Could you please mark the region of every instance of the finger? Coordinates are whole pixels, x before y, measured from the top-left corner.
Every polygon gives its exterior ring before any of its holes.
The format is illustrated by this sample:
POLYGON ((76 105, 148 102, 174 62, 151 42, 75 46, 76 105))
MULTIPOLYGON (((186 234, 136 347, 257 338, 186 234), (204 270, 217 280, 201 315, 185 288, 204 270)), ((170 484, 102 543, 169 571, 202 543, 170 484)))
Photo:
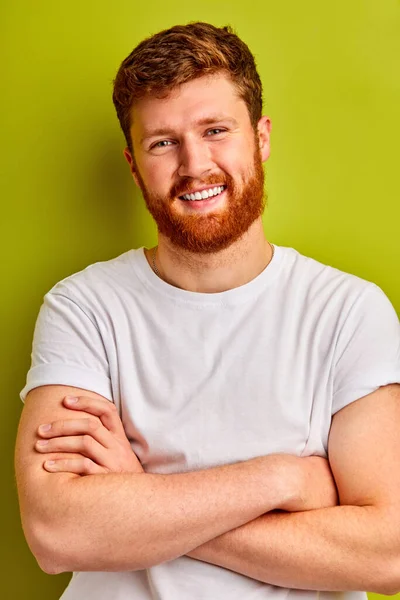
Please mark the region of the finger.
MULTIPOLYGON (((68 459, 66 460, 77 459, 82 458, 82 455, 78 453, 62 452, 55 452, 51 453, 47 453, 46 452, 47 456, 45 456, 46 460, 55 460, 68 459)), ((43 452, 40 453, 44 454, 43 452)))
POLYGON ((105 427, 103 425, 99 419, 88 417, 89 418, 59 420, 48 424, 41 425, 38 429, 38 435, 42 438, 48 439, 57 438, 65 436, 70 436, 89 435, 106 448, 111 448, 113 445, 113 434, 105 427))
POLYGON ((81 436, 61 437, 48 440, 38 440, 35 445, 36 450, 41 453, 52 453, 56 452, 69 453, 76 453, 82 455, 90 459, 100 466, 104 467, 107 466, 107 460, 109 457, 109 450, 105 448, 90 436, 85 435, 81 436))
POLYGON ((53 460, 46 460, 43 465, 44 469, 50 472, 68 472, 83 475, 87 475, 103 473, 107 473, 107 470, 86 457, 80 457, 82 458, 53 460))
POLYGON ((107 400, 103 400, 95 398, 82 396, 75 398, 68 396, 64 400, 64 404, 69 408, 75 410, 79 410, 87 412, 95 416, 99 417, 104 426, 110 431, 119 435, 126 435, 116 407, 114 403, 107 400))

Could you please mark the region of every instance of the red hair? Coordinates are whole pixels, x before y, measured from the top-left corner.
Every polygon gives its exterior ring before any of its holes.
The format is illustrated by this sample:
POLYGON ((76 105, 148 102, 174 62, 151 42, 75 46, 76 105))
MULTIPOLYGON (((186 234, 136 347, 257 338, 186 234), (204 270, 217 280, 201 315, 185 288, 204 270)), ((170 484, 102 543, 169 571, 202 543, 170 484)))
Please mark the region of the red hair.
POLYGON ((236 88, 239 95, 247 105, 251 122, 255 130, 262 113, 262 85, 256 67, 254 58, 248 47, 233 31, 229 26, 219 28, 207 23, 197 22, 181 26, 176 26, 158 33, 142 41, 121 64, 114 81, 113 100, 121 127, 132 154, 132 146, 130 133, 132 108, 135 102, 147 95, 153 95, 160 98, 165 97, 176 87, 199 77, 223 72, 229 76, 236 88))

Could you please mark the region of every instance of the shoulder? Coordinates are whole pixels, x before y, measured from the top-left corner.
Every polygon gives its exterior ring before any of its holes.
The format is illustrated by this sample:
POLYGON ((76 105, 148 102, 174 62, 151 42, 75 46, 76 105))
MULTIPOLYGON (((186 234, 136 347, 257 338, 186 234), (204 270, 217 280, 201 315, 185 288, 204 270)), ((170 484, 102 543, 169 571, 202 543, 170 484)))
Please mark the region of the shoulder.
POLYGON ((57 283, 49 290, 48 294, 65 296, 77 300, 81 298, 94 296, 98 297, 103 294, 117 294, 119 290, 126 289, 134 285, 136 280, 134 270, 132 267, 135 261, 142 252, 142 249, 130 250, 110 260, 96 262, 73 274, 61 280, 57 283))
POLYGON ((143 249, 135 249, 126 252, 110 260, 94 263, 56 283, 47 293, 44 297, 42 312, 50 309, 53 315, 60 313, 74 311, 82 312, 94 322, 104 321, 108 322, 111 315, 118 314, 136 297, 142 288, 142 284, 136 273, 135 262, 143 260, 143 249))
POLYGON ((301 298, 309 307, 316 306, 334 309, 338 312, 348 312, 359 303, 378 300, 382 297, 386 298, 385 294, 375 283, 339 269, 308 256, 304 255, 292 248, 282 248, 284 259, 287 283, 296 293, 297 298, 301 298))

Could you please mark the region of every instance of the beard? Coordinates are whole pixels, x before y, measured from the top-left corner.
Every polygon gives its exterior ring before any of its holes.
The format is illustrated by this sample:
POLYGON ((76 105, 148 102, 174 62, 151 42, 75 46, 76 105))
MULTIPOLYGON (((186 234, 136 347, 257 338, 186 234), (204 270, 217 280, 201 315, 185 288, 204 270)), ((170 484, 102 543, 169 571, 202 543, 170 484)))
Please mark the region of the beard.
POLYGON ((155 221, 159 232, 169 238, 172 244, 193 253, 215 253, 227 248, 243 236, 256 219, 260 217, 264 211, 266 200, 264 192, 264 173, 260 153, 257 147, 253 157, 253 162, 246 176, 243 184, 239 186, 229 174, 213 175, 198 183, 197 188, 207 185, 217 184, 227 186, 225 191, 228 195, 224 208, 205 214, 180 214, 173 210, 173 203, 179 201, 177 197, 189 191, 192 186, 192 178, 184 177, 172 188, 169 195, 165 197, 153 194, 147 189, 138 171, 136 171, 142 193, 148 209, 155 221))

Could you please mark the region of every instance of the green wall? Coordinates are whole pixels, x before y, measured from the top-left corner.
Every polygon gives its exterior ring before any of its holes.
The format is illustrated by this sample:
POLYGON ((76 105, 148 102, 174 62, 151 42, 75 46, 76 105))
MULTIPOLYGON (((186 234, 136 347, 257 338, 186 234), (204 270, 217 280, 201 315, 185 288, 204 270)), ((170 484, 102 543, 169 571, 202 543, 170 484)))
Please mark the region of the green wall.
POLYGON ((266 111, 273 120, 272 155, 266 167, 269 197, 265 226, 268 237, 277 244, 294 246, 303 253, 380 284, 400 312, 399 159, 400 51, 400 4, 398 0, 338 0, 332 4, 315 0, 265 0, 261 3, 204 1, 193 3, 177 0, 142 3, 127 0, 67 2, 15 0, 2 5, 1 26, 2 61, 1 128, 5 136, 1 145, 1 207, 2 279, 2 294, 0 459, 3 478, 1 501, 1 598, 48 600, 58 598, 70 576, 47 576, 39 570, 24 541, 20 526, 13 474, 13 448, 21 404, 18 395, 29 367, 33 328, 42 297, 55 282, 97 260, 108 259, 132 247, 154 244, 155 230, 132 183, 122 155, 123 143, 111 100, 111 82, 121 61, 144 36, 172 25, 202 19, 218 25, 232 24, 255 53, 263 83, 266 111))

